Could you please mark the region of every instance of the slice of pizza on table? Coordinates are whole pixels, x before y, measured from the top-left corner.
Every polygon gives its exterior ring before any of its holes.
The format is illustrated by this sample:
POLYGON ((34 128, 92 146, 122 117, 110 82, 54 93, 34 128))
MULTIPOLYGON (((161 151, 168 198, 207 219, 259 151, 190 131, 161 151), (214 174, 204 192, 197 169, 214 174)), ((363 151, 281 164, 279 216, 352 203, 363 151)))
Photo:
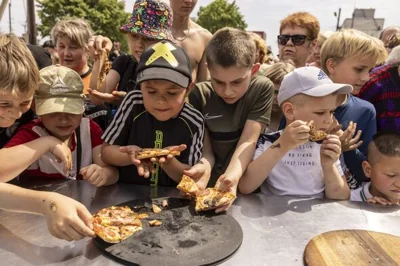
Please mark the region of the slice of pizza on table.
POLYGON ((142 229, 142 223, 137 214, 131 210, 128 206, 113 206, 106 208, 102 209, 93 215, 93 229, 97 236, 109 243, 118 243, 134 234, 142 229))

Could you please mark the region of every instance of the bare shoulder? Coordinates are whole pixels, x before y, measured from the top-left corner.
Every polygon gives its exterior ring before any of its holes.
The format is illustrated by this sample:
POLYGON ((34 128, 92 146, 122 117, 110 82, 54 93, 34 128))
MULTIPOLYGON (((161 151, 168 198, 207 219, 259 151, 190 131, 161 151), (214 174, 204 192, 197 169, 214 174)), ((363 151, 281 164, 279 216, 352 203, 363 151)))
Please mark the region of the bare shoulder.
POLYGON ((204 40, 207 42, 212 38, 212 34, 206 29, 202 27, 193 21, 191 23, 191 30, 195 31, 197 35, 198 35, 204 40))

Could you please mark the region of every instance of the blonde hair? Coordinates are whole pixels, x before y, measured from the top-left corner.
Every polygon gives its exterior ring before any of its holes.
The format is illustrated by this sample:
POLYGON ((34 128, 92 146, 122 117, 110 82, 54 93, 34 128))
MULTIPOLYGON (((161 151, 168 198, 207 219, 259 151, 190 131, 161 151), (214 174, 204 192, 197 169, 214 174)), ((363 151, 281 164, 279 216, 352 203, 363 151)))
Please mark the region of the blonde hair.
POLYGON ((325 32, 320 32, 318 35, 317 41, 318 45, 322 46, 325 41, 331 36, 333 35, 333 32, 329 31, 323 31, 325 32))
POLYGON ((295 70, 295 68, 294 64, 290 61, 286 61, 282 62, 279 62, 272 65, 267 68, 263 75, 270 79, 273 83, 277 84, 281 84, 285 75, 295 70))
POLYGON ((254 63, 259 63, 261 64, 265 62, 267 58, 266 56, 267 54, 267 44, 265 40, 261 38, 258 34, 254 33, 250 33, 251 36, 255 44, 256 48, 259 52, 259 55, 260 61, 254 63))
POLYGON ((205 52, 207 64, 211 66, 215 64, 225 68, 233 66, 240 67, 247 67, 249 68, 254 65, 256 48, 250 34, 244 31, 228 27, 226 27, 217 31, 209 42, 206 48, 205 52))
POLYGON ((375 65, 385 62, 387 55, 386 49, 384 47, 383 42, 360 31, 352 29, 343 29, 343 30, 336 32, 326 40, 321 49, 320 55, 321 57, 321 67, 324 72, 329 73, 326 65, 328 60, 332 58, 335 62, 340 62, 346 58, 353 56, 362 59, 371 59, 375 61, 375 65))
POLYGON ((39 71, 35 60, 25 43, 13 34, 7 34, 3 35, 0 35, 0 93, 6 94, 27 95, 32 94, 38 88, 39 82, 39 71))
POLYGON ((79 19, 68 19, 59 21, 52 29, 51 32, 51 37, 56 47, 57 45, 58 37, 62 37, 66 36, 68 38, 74 43, 80 47, 85 48, 83 49, 88 50, 88 44, 89 40, 93 34, 93 32, 91 28, 85 20, 79 19))
POLYGON ((318 19, 314 16, 307 12, 299 12, 291 14, 281 21, 280 25, 280 29, 279 31, 281 34, 283 29, 289 26, 290 27, 296 26, 307 29, 309 36, 307 37, 312 40, 316 39, 318 36, 320 29, 320 25, 318 19))

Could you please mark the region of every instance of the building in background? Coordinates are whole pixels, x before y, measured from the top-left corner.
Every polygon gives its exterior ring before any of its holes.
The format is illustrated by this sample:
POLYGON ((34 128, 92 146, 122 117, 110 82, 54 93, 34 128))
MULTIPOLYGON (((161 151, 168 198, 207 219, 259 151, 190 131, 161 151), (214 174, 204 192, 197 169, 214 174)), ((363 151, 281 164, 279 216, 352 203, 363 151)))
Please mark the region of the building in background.
POLYGON ((371 36, 379 38, 379 35, 383 28, 385 19, 383 18, 375 18, 375 9, 355 9, 353 12, 352 18, 346 18, 343 22, 341 28, 353 28, 361 31, 371 36))

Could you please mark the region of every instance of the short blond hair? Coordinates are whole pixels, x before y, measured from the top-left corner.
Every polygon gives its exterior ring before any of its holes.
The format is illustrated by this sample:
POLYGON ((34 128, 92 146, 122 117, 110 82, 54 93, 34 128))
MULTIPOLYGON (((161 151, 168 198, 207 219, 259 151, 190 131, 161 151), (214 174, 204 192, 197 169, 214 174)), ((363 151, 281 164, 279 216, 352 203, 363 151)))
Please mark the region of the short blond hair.
POLYGON ((318 45, 322 46, 325 41, 331 36, 333 35, 333 32, 331 31, 323 31, 325 32, 321 32, 318 34, 317 43, 318 45))
POLYGON ((258 50, 260 61, 255 63, 259 63, 261 64, 265 62, 267 58, 266 59, 267 51, 267 44, 265 40, 263 39, 257 34, 253 32, 251 32, 250 35, 251 35, 256 47, 256 50, 258 50))
POLYGON ((281 84, 285 75, 295 70, 294 62, 290 61, 282 61, 284 62, 279 62, 272 65, 267 68, 263 75, 270 79, 273 83, 277 84, 281 84))
POLYGON ((34 58, 26 44, 13 34, 6 34, 4 35, 0 35, 0 94, 31 95, 38 88, 39 82, 39 72, 38 67, 34 58))
POLYGON ((81 19, 67 19, 59 21, 52 29, 51 32, 51 37, 56 47, 57 45, 58 37, 62 37, 66 36, 68 38, 74 43, 80 47, 85 48, 83 49, 88 50, 88 43, 93 34, 93 32, 91 28, 87 22, 81 19))
POLYGON ((387 57, 387 53, 383 44, 383 42, 360 31, 353 29, 343 29, 343 30, 336 32, 325 41, 321 49, 320 55, 321 57, 321 67, 324 72, 329 73, 326 65, 328 60, 331 59, 338 63, 349 57, 356 57, 361 59, 361 60, 369 58, 375 61, 375 65, 384 63, 387 57))

